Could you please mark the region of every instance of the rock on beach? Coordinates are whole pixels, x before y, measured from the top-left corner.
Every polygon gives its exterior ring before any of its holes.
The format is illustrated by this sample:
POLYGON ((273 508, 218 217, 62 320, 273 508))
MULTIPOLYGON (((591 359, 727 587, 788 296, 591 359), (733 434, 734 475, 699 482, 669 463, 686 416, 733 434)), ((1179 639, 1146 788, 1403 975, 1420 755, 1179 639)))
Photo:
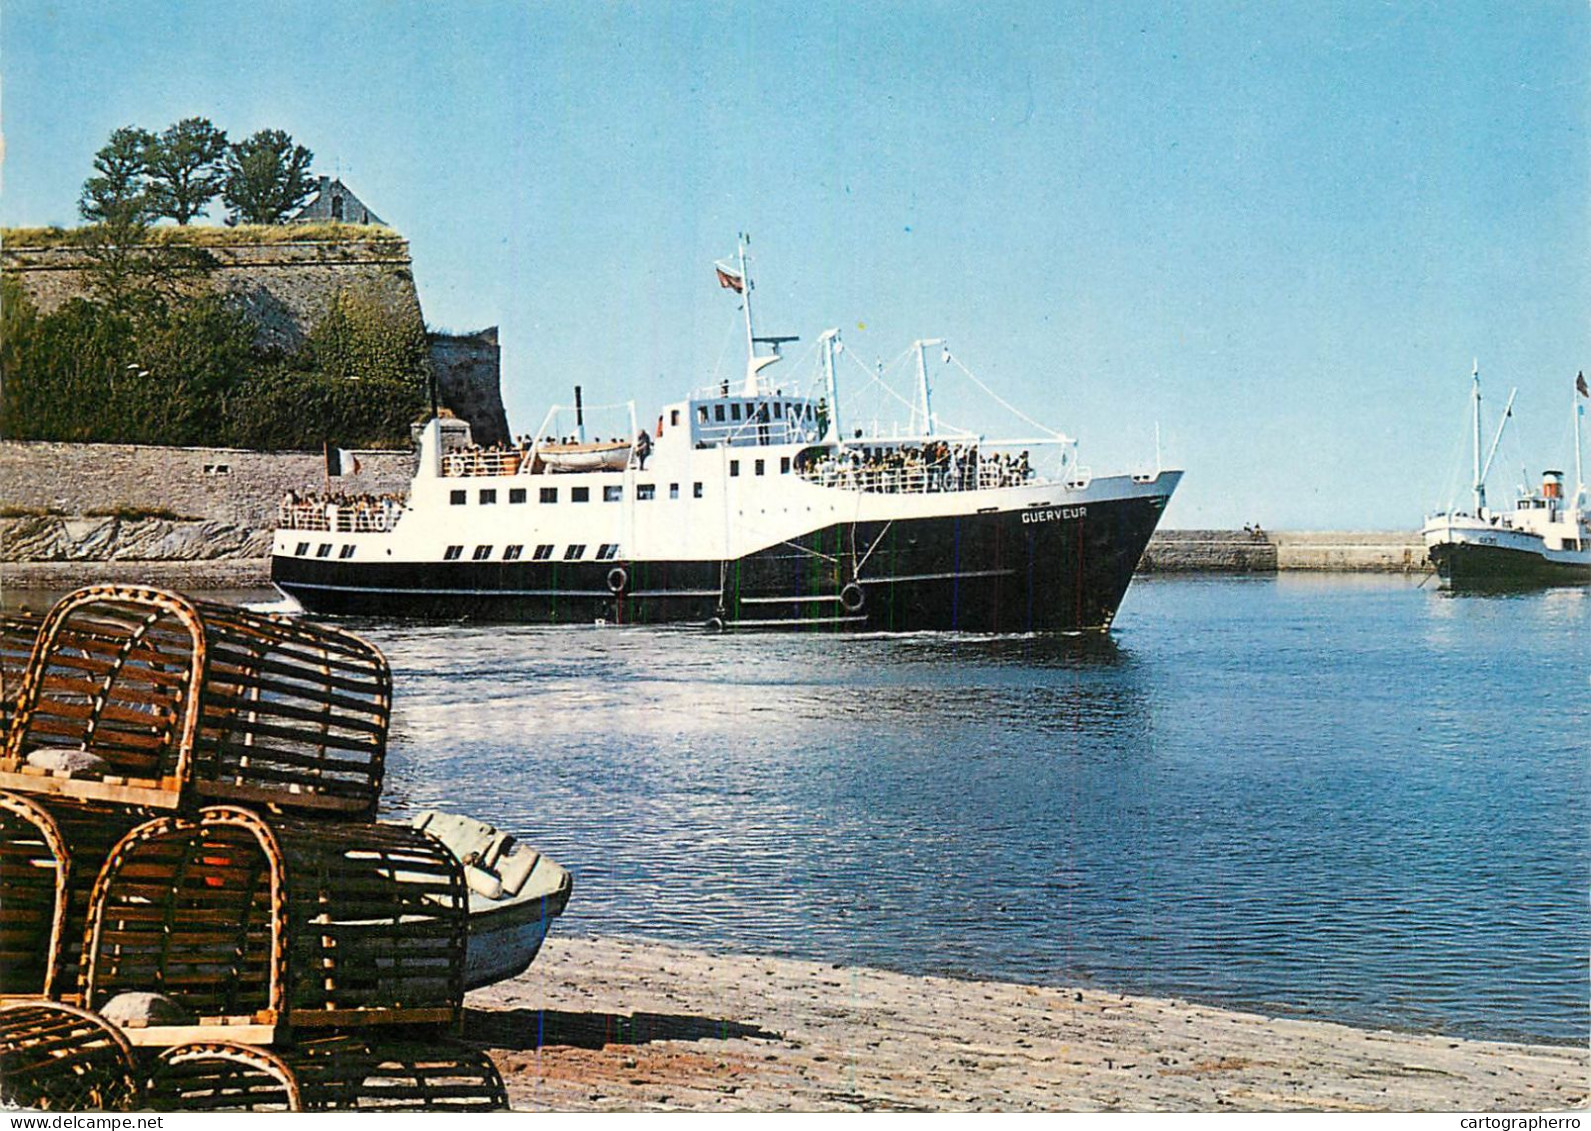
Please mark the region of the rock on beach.
POLYGON ((592 1111, 1557 1111, 1586 1108, 1591 1097, 1591 1050, 1361 1030, 1326 1022, 1275 1018, 1171 1000, 1076 989, 912 976, 871 969, 751 956, 724 956, 652 942, 554 936, 524 976, 469 995, 465 1033, 470 1042, 490 1051, 505 1078, 515 1110, 592 1111))

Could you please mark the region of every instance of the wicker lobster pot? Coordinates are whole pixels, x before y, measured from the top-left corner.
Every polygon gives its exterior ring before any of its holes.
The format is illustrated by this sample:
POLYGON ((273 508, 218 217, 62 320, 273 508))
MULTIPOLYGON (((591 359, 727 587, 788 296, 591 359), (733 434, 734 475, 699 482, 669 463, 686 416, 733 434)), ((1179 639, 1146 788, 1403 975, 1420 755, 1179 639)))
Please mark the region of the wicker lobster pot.
POLYGON ((483 1053, 451 1042, 374 1044, 346 1035, 270 1050, 229 1042, 206 1042, 173 1047, 162 1052, 155 1061, 145 1089, 147 1107, 159 1111, 258 1111, 401 1110, 474 1112, 505 1110, 508 1105, 505 1087, 492 1061, 483 1053))
POLYGON ((43 620, 32 660, 27 667, 0 763, 0 788, 189 811, 208 800, 242 801, 363 819, 374 815, 382 778, 391 694, 390 671, 377 649, 346 633, 143 588, 102 586, 81 589, 61 600, 43 620))
POLYGON ((279 1028, 460 1021, 467 901, 461 866, 441 841, 406 826, 280 818, 268 823, 251 810, 218 805, 191 817, 167 816, 134 828, 113 850, 95 886, 88 920, 83 979, 85 1005, 98 1009, 123 992, 157 992, 183 1011, 184 1020, 126 1029, 132 1043, 167 1046, 189 1040, 225 1039, 260 1045, 277 1039, 279 1028))
POLYGON ((0 613, 0 736, 9 728, 22 678, 29 661, 40 624, 40 618, 32 615, 0 613))
POLYGON ((86 1010, 56 1002, 31 1002, 0 1007, 0 1103, 52 1111, 125 1110, 138 1106, 139 1091, 134 1074, 130 1045, 115 1028, 86 1010))
POLYGON ((0 792, 0 1001, 17 998, 75 999, 78 995, 81 954, 92 889, 101 867, 118 841, 146 816, 127 810, 0 792))

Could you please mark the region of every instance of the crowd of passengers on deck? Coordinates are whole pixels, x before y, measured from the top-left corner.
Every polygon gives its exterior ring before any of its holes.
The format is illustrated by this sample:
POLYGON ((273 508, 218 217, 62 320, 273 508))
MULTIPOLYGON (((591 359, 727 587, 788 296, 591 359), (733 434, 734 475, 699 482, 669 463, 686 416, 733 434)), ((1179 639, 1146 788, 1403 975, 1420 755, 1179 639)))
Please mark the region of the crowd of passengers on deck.
POLYGON ((405 497, 399 493, 363 494, 300 492, 289 490, 280 502, 278 512, 278 526, 283 528, 351 532, 369 532, 389 530, 394 526, 405 504, 405 497))
POLYGON ((982 453, 975 443, 933 441, 923 445, 894 445, 886 447, 851 447, 809 459, 797 468, 804 477, 819 484, 888 493, 964 491, 1024 485, 1034 479, 1027 450, 1018 455, 982 453))

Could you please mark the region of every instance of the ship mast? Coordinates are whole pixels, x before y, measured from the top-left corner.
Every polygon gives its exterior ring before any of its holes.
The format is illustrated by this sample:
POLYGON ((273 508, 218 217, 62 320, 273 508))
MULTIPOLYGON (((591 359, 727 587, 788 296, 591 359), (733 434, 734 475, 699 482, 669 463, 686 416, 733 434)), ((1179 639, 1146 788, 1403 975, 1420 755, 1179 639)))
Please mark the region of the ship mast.
POLYGON ((1517 395, 1517 387, 1511 390, 1496 432, 1482 464, 1480 452, 1481 434, 1480 411, 1481 397, 1477 361, 1473 370, 1474 386, 1473 396, 1474 402, 1473 427, 1474 433, 1474 493, 1476 518, 1481 518, 1486 503, 1485 482, 1507 423, 1511 417, 1513 404, 1517 395))
POLYGON ((1485 506, 1485 487, 1481 469, 1481 392, 1478 374, 1478 359, 1474 360, 1472 372, 1473 384, 1472 398, 1473 408, 1472 481, 1475 514, 1478 519, 1485 506))
POLYGON ((753 284, 746 265, 746 250, 749 239, 744 232, 737 235, 737 262, 743 287, 742 304, 747 345, 748 368, 746 394, 753 395, 756 391, 757 360, 755 352, 756 340, 753 327, 752 300, 753 284))
POLYGON ((1584 414, 1584 406, 1579 403, 1580 389, 1584 387, 1584 375, 1582 370, 1578 378, 1573 403, 1575 466, 1576 482, 1574 500, 1574 504, 1577 509, 1582 506, 1585 489, 1582 461, 1581 420, 1584 414))
POLYGON ((737 242, 737 261, 747 346, 747 370, 742 396, 754 397, 761 394, 760 371, 782 359, 778 350, 781 344, 798 340, 795 336, 759 337, 755 334, 751 298, 754 285, 748 271, 746 250, 749 245, 749 237, 744 233, 740 233, 737 242), (772 354, 758 355, 755 349, 759 343, 771 346, 772 354))
POLYGON ((840 347, 839 329, 824 330, 819 339, 824 378, 827 394, 827 419, 824 434, 819 437, 820 441, 842 445, 843 441, 839 421, 837 384, 833 357, 840 347))
POLYGON ((944 339, 927 339, 915 341, 914 345, 918 353, 918 372, 919 396, 925 437, 930 437, 935 434, 936 428, 931 407, 931 387, 927 371, 926 350, 929 346, 944 345, 944 339))

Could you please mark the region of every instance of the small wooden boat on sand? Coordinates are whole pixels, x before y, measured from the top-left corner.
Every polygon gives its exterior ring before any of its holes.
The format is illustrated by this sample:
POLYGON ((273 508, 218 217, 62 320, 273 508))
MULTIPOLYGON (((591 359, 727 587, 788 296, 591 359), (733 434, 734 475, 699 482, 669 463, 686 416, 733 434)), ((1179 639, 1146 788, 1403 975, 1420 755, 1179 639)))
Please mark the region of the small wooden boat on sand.
POLYGON ((523 972, 535 958, 555 918, 564 911, 573 885, 570 873, 533 848, 517 843, 513 836, 472 818, 429 810, 415 816, 411 824, 441 840, 461 862, 469 889, 468 932, 463 983, 468 991, 511 978, 523 972))

